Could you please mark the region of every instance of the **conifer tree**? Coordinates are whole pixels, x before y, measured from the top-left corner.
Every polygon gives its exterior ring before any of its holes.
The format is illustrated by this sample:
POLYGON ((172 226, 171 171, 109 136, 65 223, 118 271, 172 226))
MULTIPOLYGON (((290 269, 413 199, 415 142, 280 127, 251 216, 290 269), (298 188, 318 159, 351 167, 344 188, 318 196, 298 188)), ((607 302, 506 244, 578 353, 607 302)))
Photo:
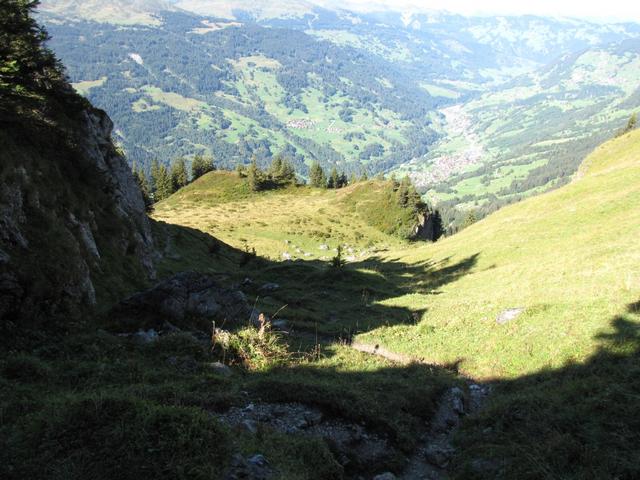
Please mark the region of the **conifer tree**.
POLYGON ((296 179, 295 169, 292 163, 287 159, 283 159, 280 169, 278 173, 278 176, 282 185, 295 185, 296 179))
POLYGON ((196 154, 192 160, 191 171, 192 175, 191 176, 193 181, 207 173, 216 169, 213 164, 213 159, 210 157, 205 157, 201 154, 196 154))
POLYGON ((309 181, 310 179, 310 185, 317 188, 327 188, 327 180, 324 172, 319 163, 313 162, 310 168, 309 181))
POLYGON ((253 155, 252 160, 247 172, 247 176, 250 189, 255 192, 261 190, 263 186, 263 175, 257 165, 257 159, 253 155))
POLYGON ((243 163, 239 161, 236 166, 236 171, 237 175, 241 178, 244 178, 246 175, 246 171, 245 167, 243 163))
POLYGON ((405 176, 398 184, 397 182, 397 188, 393 188, 395 189, 398 202, 399 205, 404 208, 408 207, 409 203, 409 197, 410 195, 409 190, 411 185, 409 177, 405 176))
POLYGON ((171 170, 170 174, 172 183, 172 187, 173 193, 188 184, 188 178, 185 160, 181 156, 180 158, 175 159, 171 166, 171 170))
POLYGON ((65 83, 64 69, 51 51, 43 46, 48 37, 46 31, 37 24, 33 17, 33 12, 39 4, 38 0, 0 1, 0 93, 5 101, 0 104, 0 108, 10 106, 13 100, 41 98, 50 92, 65 93, 71 93, 65 83))
POLYGON ((462 227, 463 228, 465 228, 477 222, 477 218, 476 213, 474 210, 470 210, 467 214, 463 222, 462 227))
POLYGON ((339 177, 338 188, 342 188, 348 185, 348 180, 346 175, 343 171, 343 173, 341 173, 339 177))
POLYGON ((432 240, 437 241, 444 233, 444 227, 442 217, 439 211, 436 208, 433 212, 433 236, 432 240))
POLYGON ((155 159, 152 168, 152 176, 154 189, 153 196, 154 201, 157 202, 169 197, 173 192, 173 187, 170 173, 164 164, 159 164, 155 159))
POLYGON ((340 178, 336 168, 337 167, 333 166, 327 184, 327 188, 335 189, 340 187, 339 186, 340 178))
POLYGON ((268 173, 271 179, 276 183, 280 183, 280 176, 282 172, 283 163, 283 159, 280 155, 276 155, 273 159, 269 169, 268 173))

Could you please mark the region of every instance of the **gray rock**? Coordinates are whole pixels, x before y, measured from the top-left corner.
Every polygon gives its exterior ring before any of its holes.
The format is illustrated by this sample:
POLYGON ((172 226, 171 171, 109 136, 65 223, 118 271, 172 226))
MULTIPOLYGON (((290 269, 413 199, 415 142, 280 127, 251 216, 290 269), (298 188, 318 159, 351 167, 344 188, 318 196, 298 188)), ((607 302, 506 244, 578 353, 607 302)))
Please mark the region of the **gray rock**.
POLYGON ((258 423, 252 420, 244 420, 241 424, 242 427, 248 432, 254 434, 256 434, 258 430, 258 423))
POLYGON ((224 364, 220 362, 212 362, 214 363, 209 363, 207 366, 214 372, 220 375, 225 376, 231 376, 233 372, 232 372, 231 368, 224 364))
POLYGON ((465 415, 464 400, 464 394, 462 390, 457 387, 453 387, 450 392, 451 396, 451 406, 454 412, 460 415, 465 415))
POLYGON ((268 465, 269 464, 265 457, 260 454, 256 454, 252 456, 247 460, 250 464, 263 467, 268 465))
POLYGON ((250 480, 266 480, 272 477, 273 473, 268 462, 262 454, 256 454, 246 459, 239 454, 235 454, 231 463, 231 469, 225 477, 225 480, 237 480, 241 479, 250 480))
POLYGON ((160 283, 151 289, 134 295, 118 303, 109 313, 109 317, 115 322, 126 328, 156 328, 160 329, 165 322, 180 326, 184 321, 196 318, 220 321, 225 321, 231 324, 243 322, 250 318, 250 309, 245 296, 241 291, 227 289, 219 285, 214 278, 208 275, 192 272, 183 272, 160 283))
POLYGON ((283 255, 282 256, 283 260, 291 260, 292 258, 291 254, 285 252, 281 254, 283 255))
POLYGON ((9 262, 10 258, 9 254, 8 254, 2 250, 0 250, 0 265, 3 264, 5 264, 9 262))
POLYGON ((425 452, 425 457, 429 463, 440 468, 446 468, 449 464, 451 459, 455 453, 455 451, 450 445, 446 444, 433 444, 428 446, 425 452))
POLYGON ((133 334, 131 337, 136 343, 143 344, 148 344, 153 343, 158 340, 159 336, 157 332, 153 329, 150 329, 146 331, 141 330, 133 334))
POLYGON ((329 250, 329 246, 325 244, 323 244, 319 246, 319 249, 325 251, 329 250))
POLYGON ((512 321, 519 317, 523 313, 524 309, 523 307, 514 308, 508 309, 502 312, 497 316, 496 321, 499 325, 503 325, 512 321))
POLYGON ((260 291, 274 291, 279 289, 280 287, 280 285, 276 283, 266 283, 259 288, 260 291))
POLYGON ((392 473, 390 472, 386 472, 375 476, 372 480, 396 480, 397 477, 392 473))

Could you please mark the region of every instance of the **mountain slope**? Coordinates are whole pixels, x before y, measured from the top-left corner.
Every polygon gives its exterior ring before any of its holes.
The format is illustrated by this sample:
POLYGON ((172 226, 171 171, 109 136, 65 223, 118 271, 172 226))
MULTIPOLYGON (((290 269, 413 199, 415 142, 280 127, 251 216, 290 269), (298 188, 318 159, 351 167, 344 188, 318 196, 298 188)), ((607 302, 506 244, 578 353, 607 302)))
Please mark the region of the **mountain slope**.
POLYGON ((444 109, 443 138, 424 159, 415 159, 400 170, 410 172, 416 183, 429 190, 432 199, 469 208, 482 208, 489 211, 519 198, 568 182, 580 163, 590 151, 623 127, 632 113, 640 108, 640 99, 638 95, 640 43, 630 40, 618 44, 596 47, 566 56, 537 72, 523 76, 500 88, 483 94, 466 103, 444 109))
MULTIPOLYGON (((395 305, 427 310, 418 325, 383 328, 365 337, 394 350, 414 354, 440 363, 460 361, 460 368, 476 376, 491 377, 511 377, 587 358, 597 346, 597 336, 608 328, 607 321, 638 299, 640 247, 637 241, 640 235, 640 130, 601 145, 585 162, 581 178, 558 190, 505 208, 458 234, 422 251, 408 251, 398 257, 410 265, 430 258, 432 262, 455 262, 476 255, 477 263, 467 274, 439 289, 438 294, 398 298, 390 301, 395 305), (524 308, 521 317, 506 325, 498 325, 494 319, 505 309, 524 308)), ((429 274, 415 277, 416 282, 429 281, 429 274)))
POLYGON ((436 135, 430 128, 431 114, 440 102, 418 86, 415 80, 385 59, 315 39, 303 32, 207 19, 186 14, 164 12, 165 24, 156 27, 134 28, 83 22, 49 23, 53 47, 67 65, 77 88, 85 93, 91 101, 108 110, 116 122, 118 137, 131 159, 144 164, 156 156, 166 163, 176 156, 205 152, 213 155, 220 165, 233 168, 239 162, 248 162, 253 154, 264 165, 277 153, 285 152, 303 173, 314 158, 326 165, 337 162, 346 170, 358 172, 365 166, 371 170, 380 170, 426 152, 436 135))

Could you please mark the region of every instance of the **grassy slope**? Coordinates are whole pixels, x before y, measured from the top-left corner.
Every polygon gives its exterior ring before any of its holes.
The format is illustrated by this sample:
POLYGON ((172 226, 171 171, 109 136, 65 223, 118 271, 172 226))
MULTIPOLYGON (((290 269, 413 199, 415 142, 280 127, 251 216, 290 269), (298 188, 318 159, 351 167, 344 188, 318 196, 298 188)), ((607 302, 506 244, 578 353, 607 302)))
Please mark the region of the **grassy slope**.
MULTIPOLYGON (((375 182, 336 192, 306 189, 250 194, 234 175, 210 174, 158 206, 156 217, 211 231, 230 243, 256 245, 260 253, 279 256, 295 225, 295 243, 318 245, 304 219, 320 217, 323 228, 336 227, 336 238, 322 239, 332 245, 352 239, 354 248, 367 249, 367 255, 332 273, 325 261, 276 262, 259 258, 242 265, 242 253, 223 245, 211 252, 213 238, 190 227, 156 225, 163 275, 186 268, 219 273, 229 283, 248 276, 255 281, 244 290, 260 310, 270 313, 286 305, 280 317, 289 319, 295 333, 288 340, 294 350, 314 341, 303 330, 331 333, 358 330, 362 339, 443 364, 462 359, 461 367, 473 376, 494 378, 494 399, 482 414, 467 419, 458 439, 461 455, 455 460, 456 478, 573 478, 637 478, 640 470, 634 450, 639 432, 638 310, 640 195, 640 131, 604 145, 585 162, 583 178, 560 190, 507 208, 451 238, 432 245, 408 245, 378 231, 364 221, 355 199, 375 202, 375 182), (495 324, 496 313, 513 306, 527 307, 522 317, 502 327, 495 324), (264 298, 258 287, 265 281, 277 281, 282 287, 264 298), (389 247, 376 251, 364 245, 370 235, 389 247), (355 228, 369 234, 359 240, 352 235, 355 228)), ((295 354, 287 360, 235 369, 237 374, 225 379, 208 370, 204 363, 218 358, 188 336, 169 336, 153 347, 141 348, 107 333, 76 334, 47 339, 36 336, 27 356, 12 353, 0 359, 0 434, 9 441, 0 458, 7 478, 80 478, 98 468, 104 478, 175 478, 185 465, 193 468, 192 478, 216 475, 207 469, 227 465, 232 451, 264 453, 282 478, 340 478, 328 446, 312 439, 269 432, 256 436, 231 431, 202 417, 202 409, 217 411, 247 402, 243 392, 266 401, 299 401, 315 404, 390 435, 398 452, 410 452, 444 387, 460 381, 447 370, 416 365, 403 367, 336 345, 325 345, 319 358, 295 354), (132 431, 124 436, 117 426, 122 422, 136 423, 143 430, 164 424, 164 438, 173 439, 158 450, 144 450, 149 442, 132 431), (179 371, 165 362, 169 356, 192 356, 199 365, 192 371, 179 371), (214 465, 201 446, 219 441, 214 465), (98 431, 80 444, 71 442, 76 432, 98 431), (19 456, 38 449, 38 459, 26 461, 19 456), (169 460, 156 454, 177 445, 169 460)))
MULTIPOLYGON (((280 259, 286 252, 294 258, 311 260, 327 258, 334 255, 333 249, 342 244, 353 249, 352 255, 361 258, 377 248, 397 247, 401 245, 400 241, 380 231, 376 224, 385 229, 385 222, 375 216, 374 211, 365 206, 389 200, 385 196, 385 184, 372 181, 337 190, 325 190, 297 187, 255 194, 251 193, 246 182, 233 173, 215 172, 205 176, 156 206, 154 218, 171 223, 175 223, 205 231, 237 248, 254 248, 260 256, 280 259), (331 250, 321 250, 320 245, 328 245, 331 250), (345 215, 345 210, 354 213, 345 215)), ((394 218, 402 212, 392 211, 394 218)))
MULTIPOLYGON (((367 337, 392 349, 413 354, 438 362, 462 361, 461 366, 467 372, 478 377, 511 377, 540 370, 545 367, 558 367, 569 361, 585 359, 596 349, 595 336, 607 326, 607 321, 637 299, 638 292, 640 248, 640 168, 637 160, 640 153, 640 131, 600 146, 586 161, 584 177, 565 188, 506 208, 457 235, 427 248, 407 250, 396 254, 403 263, 412 264, 427 260, 455 262, 475 257, 475 265, 467 274, 438 289, 437 295, 419 294, 391 300, 394 305, 427 310, 417 326, 395 326, 374 331, 367 337), (514 322, 501 326, 494 321, 501 311, 513 307, 525 307, 525 313, 514 322)), ((416 283, 429 276, 416 274, 416 283)))

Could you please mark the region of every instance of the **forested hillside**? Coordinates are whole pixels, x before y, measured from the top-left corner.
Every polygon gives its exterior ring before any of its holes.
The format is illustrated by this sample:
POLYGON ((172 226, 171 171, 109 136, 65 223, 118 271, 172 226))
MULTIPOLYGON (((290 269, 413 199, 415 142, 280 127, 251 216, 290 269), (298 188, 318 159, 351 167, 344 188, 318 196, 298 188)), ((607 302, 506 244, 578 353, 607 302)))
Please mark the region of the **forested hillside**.
POLYGON ((482 214, 504 204, 566 182, 591 148, 622 125, 637 103, 630 90, 637 79, 635 43, 623 43, 640 35, 636 23, 612 25, 536 17, 465 17, 443 13, 353 12, 294 1, 285 10, 267 2, 134 2, 126 7, 118 2, 99 3, 49 0, 42 6, 42 17, 53 37, 51 44, 66 64, 76 88, 115 118, 117 140, 134 162, 147 168, 154 157, 167 164, 177 156, 211 155, 220 168, 234 168, 238 163, 248 164, 254 155, 263 168, 279 153, 289 158, 304 178, 312 162, 357 174, 399 171, 410 175, 433 200, 482 214))
POLYGON ((230 169, 255 159, 264 168, 279 154, 291 160, 300 175, 307 179, 311 162, 357 175, 397 172, 410 175, 431 203, 440 203, 458 226, 468 214, 477 218, 506 204, 566 183, 592 148, 621 128, 639 104, 636 86, 639 80, 637 39, 640 31, 638 24, 598 24, 585 21, 523 17, 464 17, 446 13, 351 12, 298 1, 286 11, 268 2, 135 2, 126 6, 118 2, 99 3, 49 0, 42 7, 42 16, 52 35, 51 45, 66 63, 75 88, 114 117, 116 137, 130 160, 147 171, 154 158, 167 165, 177 157, 211 156, 218 167, 230 169))
POLYGON ((483 94, 463 104, 443 109, 444 121, 435 127, 443 136, 425 158, 412 161, 399 169, 410 173, 417 184, 428 190, 431 198, 437 202, 490 212, 505 204, 568 182, 583 159, 599 144, 615 135, 640 108, 640 44, 637 39, 589 49, 566 55, 542 69, 519 77, 498 89, 483 94))

